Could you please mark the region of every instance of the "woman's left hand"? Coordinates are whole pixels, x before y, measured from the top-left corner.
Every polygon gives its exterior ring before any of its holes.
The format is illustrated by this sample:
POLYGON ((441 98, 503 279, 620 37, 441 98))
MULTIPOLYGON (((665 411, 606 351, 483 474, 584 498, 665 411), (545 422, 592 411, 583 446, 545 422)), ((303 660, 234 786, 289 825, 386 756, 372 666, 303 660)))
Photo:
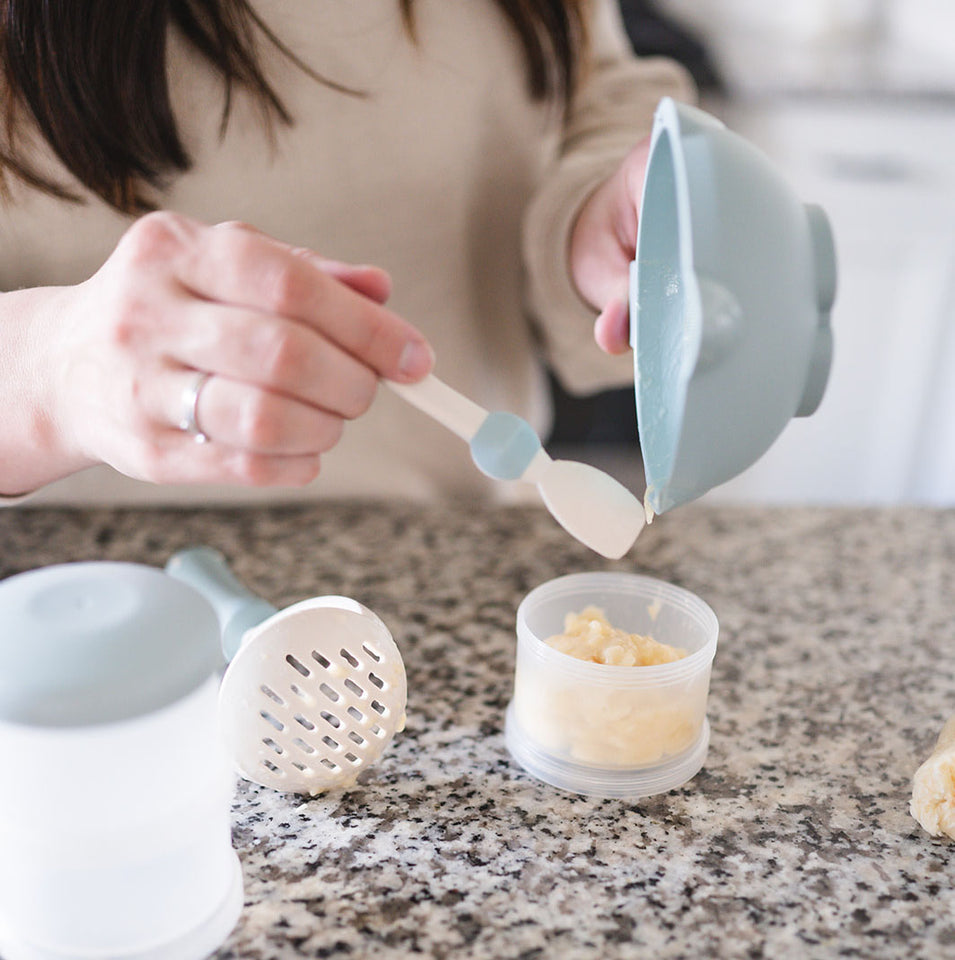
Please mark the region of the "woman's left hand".
POLYGON ((623 353, 629 349, 629 313, 628 308, 629 266, 635 255, 639 209, 649 152, 650 140, 648 136, 630 152, 616 172, 591 195, 580 212, 573 228, 570 247, 570 263, 571 275, 580 294, 599 312, 594 329, 595 340, 602 349, 611 354, 623 353))

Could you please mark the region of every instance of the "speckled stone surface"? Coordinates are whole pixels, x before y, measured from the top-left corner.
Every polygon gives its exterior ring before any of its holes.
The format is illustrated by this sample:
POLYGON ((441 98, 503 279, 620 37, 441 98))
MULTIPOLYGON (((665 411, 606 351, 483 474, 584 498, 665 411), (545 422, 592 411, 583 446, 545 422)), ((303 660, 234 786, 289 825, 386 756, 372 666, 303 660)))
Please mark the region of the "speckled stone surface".
POLYGON ((409 680, 408 727, 352 790, 305 800, 240 782, 234 803, 234 842, 243 866, 246 902, 241 920, 216 960, 373 957, 488 958, 955 957, 955 843, 927 836, 908 813, 911 778, 955 704, 955 511, 683 508, 654 522, 625 561, 606 562, 576 544, 542 510, 345 504, 303 508, 192 512, 11 510, 0 512, 0 575, 72 559, 125 559, 161 565, 178 547, 203 541, 223 550, 247 585, 279 606, 320 593, 343 593, 365 602, 388 623, 403 653, 409 680), (637 803, 565 795, 530 778, 511 762, 503 738, 504 713, 511 692, 516 604, 530 588, 554 576, 590 569, 631 569, 688 587, 712 604, 722 624, 710 695, 711 748, 704 770, 683 788, 637 803))

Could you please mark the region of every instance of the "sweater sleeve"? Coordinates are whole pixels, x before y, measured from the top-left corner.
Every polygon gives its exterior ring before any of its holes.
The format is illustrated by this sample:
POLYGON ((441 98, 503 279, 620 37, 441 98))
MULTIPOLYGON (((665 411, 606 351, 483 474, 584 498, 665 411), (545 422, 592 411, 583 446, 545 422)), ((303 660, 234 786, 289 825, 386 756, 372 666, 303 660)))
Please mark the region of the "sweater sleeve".
POLYGON ((663 58, 637 58, 631 50, 615 0, 595 0, 590 27, 591 55, 581 85, 565 117, 557 156, 526 211, 523 230, 523 252, 526 274, 527 307, 544 343, 545 358, 566 389, 574 393, 585 394, 633 382, 632 357, 608 357, 593 340, 594 311, 578 294, 568 268, 569 238, 577 212, 591 192, 614 171, 632 147, 651 132, 654 109, 663 95, 690 101, 696 96, 692 81, 680 65, 663 58))

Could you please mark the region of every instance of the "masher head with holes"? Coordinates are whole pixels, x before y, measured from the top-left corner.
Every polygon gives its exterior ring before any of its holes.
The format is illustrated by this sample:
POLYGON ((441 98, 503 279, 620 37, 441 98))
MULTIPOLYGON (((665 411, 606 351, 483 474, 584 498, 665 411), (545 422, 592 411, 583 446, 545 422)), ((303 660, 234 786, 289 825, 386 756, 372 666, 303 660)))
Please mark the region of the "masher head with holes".
POLYGON ((283 610, 249 630, 222 679, 218 712, 223 736, 241 774, 251 781, 281 791, 312 795, 351 784, 361 771, 379 759, 396 732, 404 727, 407 685, 403 661, 388 628, 372 611, 356 601, 339 595, 305 600, 283 610))

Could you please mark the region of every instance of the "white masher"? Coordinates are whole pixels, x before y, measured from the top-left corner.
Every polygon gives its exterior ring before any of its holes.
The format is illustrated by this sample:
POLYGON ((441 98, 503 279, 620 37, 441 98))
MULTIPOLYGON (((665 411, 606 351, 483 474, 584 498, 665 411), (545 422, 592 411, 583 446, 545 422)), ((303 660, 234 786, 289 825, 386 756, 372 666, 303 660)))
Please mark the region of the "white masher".
POLYGON ((213 605, 220 623, 223 652, 228 662, 219 690, 219 719, 222 736, 239 772, 250 781, 282 791, 312 795, 352 784, 359 773, 378 760, 396 733, 404 728, 407 686, 404 664, 390 631, 375 613, 357 601, 340 595, 309 598, 280 611, 245 588, 235 577, 222 554, 208 547, 193 547, 174 554, 166 565, 167 573, 197 589, 213 605))

